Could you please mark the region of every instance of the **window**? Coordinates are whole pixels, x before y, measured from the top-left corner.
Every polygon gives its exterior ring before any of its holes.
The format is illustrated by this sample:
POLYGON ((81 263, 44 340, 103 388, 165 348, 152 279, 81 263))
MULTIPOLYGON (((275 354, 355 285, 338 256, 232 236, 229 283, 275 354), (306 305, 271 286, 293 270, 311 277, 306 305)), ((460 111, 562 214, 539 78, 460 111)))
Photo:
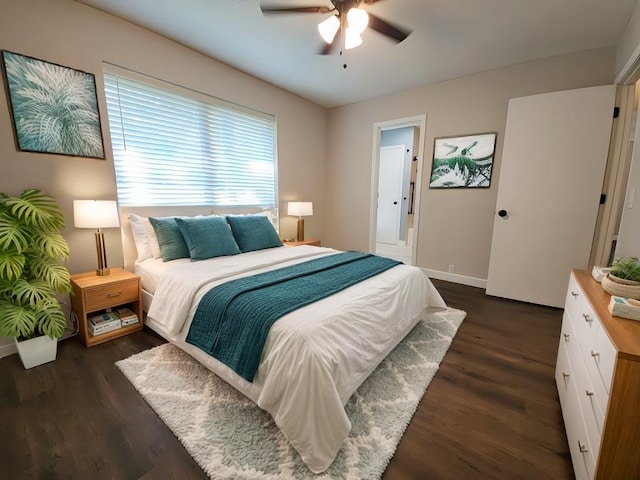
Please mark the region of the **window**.
POLYGON ((109 66, 105 66, 104 79, 119 204, 133 206, 192 205, 233 206, 272 208, 276 207, 276 180, 275 117, 216 99, 190 90, 109 66))

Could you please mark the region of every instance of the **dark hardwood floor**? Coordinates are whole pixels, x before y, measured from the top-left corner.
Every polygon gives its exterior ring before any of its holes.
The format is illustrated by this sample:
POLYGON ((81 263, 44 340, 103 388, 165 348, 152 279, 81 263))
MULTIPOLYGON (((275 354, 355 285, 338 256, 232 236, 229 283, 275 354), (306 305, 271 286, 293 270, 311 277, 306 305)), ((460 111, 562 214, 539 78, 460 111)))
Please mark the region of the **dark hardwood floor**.
MULTIPOLYGON (((562 311, 488 296, 480 289, 434 280, 436 286, 450 306, 464 309, 468 314, 420 405, 384 475, 383 480, 432 479, 438 480, 495 479, 574 479, 554 379, 554 369, 562 315, 562 311)), ((18 356, 14 355, 0 359, 0 479, 197 479, 206 477, 179 442, 118 370, 114 362, 165 341, 146 328, 140 332, 88 349, 72 338, 59 343, 57 361, 25 371, 18 356)))

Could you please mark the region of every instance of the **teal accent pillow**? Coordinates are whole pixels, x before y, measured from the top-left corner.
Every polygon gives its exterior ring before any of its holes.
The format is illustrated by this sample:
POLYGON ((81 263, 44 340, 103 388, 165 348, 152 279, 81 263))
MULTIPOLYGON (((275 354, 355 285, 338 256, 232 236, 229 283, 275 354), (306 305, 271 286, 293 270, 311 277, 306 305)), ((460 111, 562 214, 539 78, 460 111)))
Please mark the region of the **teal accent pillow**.
POLYGON ((242 252, 246 252, 282 246, 282 243, 270 220, 267 217, 258 215, 243 215, 239 216, 227 216, 226 219, 230 226, 236 242, 242 252))
POLYGON ((149 220, 156 234, 162 258, 165 262, 176 259, 183 258, 189 258, 189 251, 176 221, 175 217, 149 217, 149 220))
POLYGON ((237 245, 225 217, 215 217, 192 217, 176 218, 176 222, 182 234, 189 251, 189 255, 192 261, 202 260, 215 257, 239 254, 241 252, 237 245))

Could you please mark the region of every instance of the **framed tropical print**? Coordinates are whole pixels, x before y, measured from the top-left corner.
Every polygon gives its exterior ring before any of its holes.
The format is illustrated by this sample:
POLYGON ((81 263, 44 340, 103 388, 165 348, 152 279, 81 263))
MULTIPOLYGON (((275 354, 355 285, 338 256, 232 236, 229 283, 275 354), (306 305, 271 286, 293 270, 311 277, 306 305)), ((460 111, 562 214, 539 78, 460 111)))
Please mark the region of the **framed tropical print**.
POLYGON ((434 153, 429 187, 434 189, 441 188, 471 188, 475 187, 486 188, 490 186, 496 139, 496 132, 437 138, 434 141, 434 153))
POLYGON ((2 51, 4 77, 10 105, 17 147, 21 151, 36 152, 105 159, 94 75, 78 70, 8 51, 2 51))

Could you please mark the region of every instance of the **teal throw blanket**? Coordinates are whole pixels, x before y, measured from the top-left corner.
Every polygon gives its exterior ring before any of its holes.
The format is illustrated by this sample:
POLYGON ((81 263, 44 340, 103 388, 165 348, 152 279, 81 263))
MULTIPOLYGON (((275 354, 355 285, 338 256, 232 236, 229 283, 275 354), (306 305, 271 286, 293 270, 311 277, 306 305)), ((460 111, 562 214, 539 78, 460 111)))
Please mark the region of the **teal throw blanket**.
POLYGON ((390 259, 360 252, 343 252, 271 271, 227 282, 212 289, 204 295, 197 308, 186 340, 225 364, 249 382, 253 381, 270 328, 282 316, 311 303, 327 297, 359 282, 383 272, 401 263, 390 259))

